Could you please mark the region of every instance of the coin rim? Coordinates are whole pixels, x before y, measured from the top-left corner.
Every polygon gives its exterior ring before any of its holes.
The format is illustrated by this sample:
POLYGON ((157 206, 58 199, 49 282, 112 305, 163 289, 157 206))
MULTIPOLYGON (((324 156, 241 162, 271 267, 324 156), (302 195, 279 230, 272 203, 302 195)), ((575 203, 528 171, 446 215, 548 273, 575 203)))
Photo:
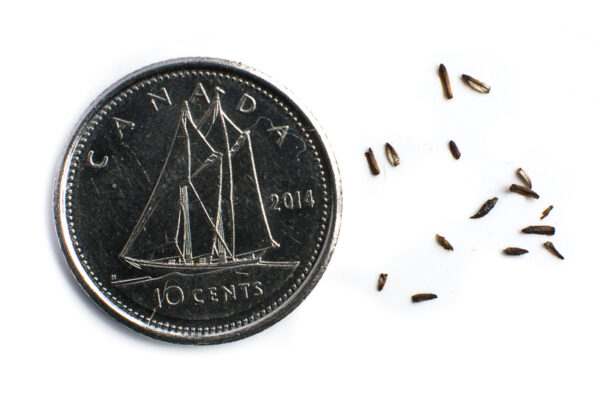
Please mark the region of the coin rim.
POLYGON ((341 179, 337 163, 329 139, 316 119, 290 90, 262 72, 241 63, 215 58, 197 57, 171 59, 149 65, 133 72, 120 79, 99 95, 84 112, 72 131, 65 153, 59 164, 55 175, 53 203, 55 226, 61 248, 69 266, 77 281, 88 296, 113 318, 134 330, 155 339, 179 344, 214 344, 228 342, 244 338, 259 332, 274 324, 286 316, 298 306, 312 290, 323 274, 330 260, 336 245, 341 225, 342 205, 341 179), (332 201, 331 221, 320 253, 309 274, 291 296, 282 305, 266 316, 245 326, 224 332, 198 336, 187 335, 182 332, 165 330, 145 323, 126 312, 104 295, 86 272, 77 255, 69 233, 66 211, 66 200, 67 182, 70 164, 80 137, 82 129, 107 100, 120 92, 134 82, 157 73, 169 72, 169 68, 177 69, 188 68, 216 68, 249 77, 277 93, 303 114, 317 132, 316 138, 320 140, 332 174, 332 192, 336 198, 332 201))

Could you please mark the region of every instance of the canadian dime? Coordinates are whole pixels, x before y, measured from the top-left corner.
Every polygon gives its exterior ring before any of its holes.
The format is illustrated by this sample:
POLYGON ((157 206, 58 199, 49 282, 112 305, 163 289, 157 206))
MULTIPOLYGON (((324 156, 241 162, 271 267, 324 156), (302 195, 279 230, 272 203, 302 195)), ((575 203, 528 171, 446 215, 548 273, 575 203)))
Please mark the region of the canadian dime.
POLYGON ((58 173, 54 203, 56 226, 63 251, 74 275, 90 297, 108 313, 135 330, 155 338, 172 342, 206 344, 236 340, 260 331, 284 317, 302 301, 321 277, 332 253, 339 231, 341 211, 341 188, 336 164, 331 150, 314 119, 290 97, 289 93, 265 76, 240 64, 216 59, 194 58, 172 60, 146 67, 126 77, 107 90, 90 107, 76 128, 58 173))

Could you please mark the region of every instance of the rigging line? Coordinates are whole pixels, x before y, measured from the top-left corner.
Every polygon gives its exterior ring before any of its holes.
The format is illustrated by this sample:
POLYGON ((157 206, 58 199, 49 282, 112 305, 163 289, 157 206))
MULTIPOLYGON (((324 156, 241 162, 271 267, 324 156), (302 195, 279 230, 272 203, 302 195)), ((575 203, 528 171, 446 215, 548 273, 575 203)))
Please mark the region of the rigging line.
POLYGON ((181 210, 180 208, 178 215, 178 220, 176 233, 175 238, 175 245, 182 259, 184 258, 183 254, 179 246, 178 241, 180 227, 181 217, 181 210))
POLYGON ((217 236, 231 257, 233 258, 233 255, 229 249, 227 245, 221 236, 212 220, 209 215, 202 201, 199 196, 194 187, 190 182, 189 185, 190 189, 191 188, 194 193, 202 208, 204 213, 211 225, 217 236))
POLYGON ((124 254, 129 251, 134 241, 140 233, 144 225, 155 210, 151 206, 156 202, 155 195, 162 177, 165 171, 178 135, 178 131, 184 116, 184 111, 182 111, 182 115, 179 121, 166 158, 153 190, 148 201, 129 238, 124 247, 119 254, 119 257, 124 257, 124 254))
MULTIPOLYGON (((190 121, 190 122, 207 147, 208 147, 211 152, 211 153, 215 153, 214 149, 203 135, 198 128, 196 128, 192 120, 191 121, 191 116, 189 113, 189 108, 186 115, 185 121, 190 121)), ((188 144, 190 140, 189 130, 188 132, 187 124, 185 122, 183 125, 186 135, 188 139, 188 144)))
POLYGON ((216 160, 222 159, 223 155, 220 153, 214 153, 209 156, 202 164, 189 178, 193 178, 203 170, 207 168, 216 162, 216 160))
MULTIPOLYGON (((183 254, 177 243, 176 246, 176 247, 179 253, 181 258, 184 259, 185 259, 183 254)), ((167 260, 171 259, 171 257, 167 257, 169 258, 164 258, 167 260)), ((153 261, 157 261, 155 258, 153 261)))
MULTIPOLYGON (((244 132, 244 131, 239 128, 230 118, 225 112, 221 110, 221 114, 236 130, 241 134, 245 133, 244 132)), ((265 117, 261 117, 259 118, 263 118, 265 117)))
POLYGON ((274 246, 279 247, 279 243, 276 242, 273 238, 270 229, 262 199, 262 195, 260 190, 260 186, 258 180, 255 164, 252 146, 250 134, 246 134, 248 142, 248 145, 251 162, 252 170, 253 175, 258 198, 264 222, 269 238, 274 246))
POLYGON ((269 122, 271 125, 271 127, 274 127, 274 125, 271 119, 268 118, 263 116, 259 116, 261 117, 258 117, 254 124, 253 124, 248 128, 246 129, 250 130, 258 125, 258 124, 261 120, 265 120, 269 122))
POLYGON ((271 246, 266 246, 268 247, 264 247, 250 251, 242 253, 237 254, 238 259, 252 254, 264 253, 268 250, 274 248, 271 246))
MULTIPOLYGON (((200 120, 198 126, 194 121, 189 107, 189 103, 185 100, 184 105, 186 112, 187 120, 189 120, 193 127, 204 142, 209 148, 211 152, 215 153, 215 151, 199 128, 202 125, 206 122, 208 115, 213 108, 212 104, 209 109, 208 109, 200 120)), ((211 129, 214 122, 214 118, 211 124, 211 129)), ((214 109, 213 112, 214 114, 214 109)), ((210 132, 210 127, 209 130, 210 132)))
POLYGON ((187 122, 188 118, 187 114, 184 122, 183 120, 183 126, 185 137, 185 145, 187 152, 187 176, 189 177, 191 174, 191 146, 190 137, 189 133, 187 129, 187 122))
MULTIPOLYGON (((250 129, 243 131, 233 122, 225 112, 221 110, 221 113, 223 117, 224 118, 237 130, 240 135, 240 136, 236 141, 229 152, 231 154, 233 154, 238 151, 242 144, 245 139, 245 135, 249 133, 250 129)), ((264 117, 259 117, 262 118, 264 117)))
MULTIPOLYGON (((296 159, 299 160, 299 155, 307 151, 307 146, 304 140, 300 137, 294 133, 288 130, 287 134, 295 138, 301 142, 302 142, 303 148, 303 149, 299 151, 296 155, 296 159)), ((247 129, 248 131, 252 129, 257 126, 260 121, 263 120, 267 121, 271 126, 267 131, 269 131, 269 129, 275 129, 276 127, 271 119, 263 116, 259 116, 261 117, 258 117, 254 124, 253 124, 248 128, 247 129)), ((279 145, 280 149, 283 143, 282 141, 279 145)), ((293 130, 293 127, 290 127, 290 130, 293 130)))

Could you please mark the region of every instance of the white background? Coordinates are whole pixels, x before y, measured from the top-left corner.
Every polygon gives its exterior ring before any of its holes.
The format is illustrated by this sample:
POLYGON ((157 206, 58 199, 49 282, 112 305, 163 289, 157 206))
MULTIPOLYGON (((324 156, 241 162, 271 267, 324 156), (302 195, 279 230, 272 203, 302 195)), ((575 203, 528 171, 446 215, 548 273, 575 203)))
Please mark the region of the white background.
POLYGON ((560 399, 595 399, 599 398, 600 318, 598 228, 598 176, 600 88, 600 26, 594 2, 454 1, 432 2, 272 2, 173 1, 129 3, 125 1, 6 3, 0 17, 2 59, 0 87, 1 133, 1 329, 0 396, 4 398, 253 398, 560 399), (265 72, 289 88, 317 117, 334 146, 342 176, 344 196, 343 224, 337 250, 321 282, 296 311, 268 330, 236 343, 205 347, 169 345, 131 332, 100 311, 78 287, 58 249, 51 209, 52 179, 75 122, 99 93, 123 76, 150 63, 181 56, 211 56, 239 61, 265 72), (567 259, 559 261, 540 246, 547 238, 519 234, 521 227, 538 222, 541 211, 551 204, 556 207, 545 221, 557 227, 554 243, 567 259), (518 166, 527 170, 542 198, 532 201, 506 191, 518 166), (436 68, 441 61, 448 67, 455 99, 444 100, 436 68), (490 95, 477 94, 459 81, 464 72, 492 85, 490 95), (499 196, 497 207, 481 221, 468 219, 488 197, 499 196), (363 153, 372 146, 382 168, 381 176, 370 176, 363 153), (383 156, 383 143, 390 141, 400 153, 401 165, 392 169, 383 156), (509 259, 499 252, 508 245, 529 248, 530 254, 509 259), (410 295, 425 291, 438 293, 438 300, 411 305, 410 295), (436 232, 448 237, 456 251, 448 253, 434 243, 436 232), (446 145, 453 138, 464 155, 458 162, 452 159, 446 145), (375 292, 378 273, 390 273, 384 292, 375 292))

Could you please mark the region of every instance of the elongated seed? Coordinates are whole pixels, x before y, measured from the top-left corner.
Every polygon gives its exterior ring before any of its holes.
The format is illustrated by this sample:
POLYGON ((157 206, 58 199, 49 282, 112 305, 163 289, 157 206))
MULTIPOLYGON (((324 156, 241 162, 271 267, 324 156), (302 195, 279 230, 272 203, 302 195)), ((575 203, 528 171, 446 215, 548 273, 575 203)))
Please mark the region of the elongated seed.
POLYGON ((449 144, 448 145, 451 153, 456 160, 460 159, 461 155, 461 154, 456 144, 453 140, 450 140, 449 144))
POLYGON ((379 175, 380 171, 379 167, 373 152, 371 148, 370 149, 369 147, 368 152, 365 153, 371 173, 376 176, 379 175))
POLYGON ((552 242, 548 241, 543 244, 543 245, 550 253, 559 258, 564 261, 564 257, 559 253, 555 247, 552 242))
POLYGON ((380 291, 384 288, 387 278, 388 274, 386 273, 381 273, 379 276, 377 286, 377 290, 380 291))
POLYGON ((540 220, 541 220, 547 217, 553 208, 553 205, 550 205, 549 207, 544 210, 540 218, 540 220))
POLYGON ((430 293, 420 293, 412 296, 412 298, 411 298, 413 303, 417 303, 429 300, 436 299, 438 296, 436 294, 430 293))
POLYGON ((510 191, 524 196, 527 197, 538 199, 540 197, 537 193, 530 189, 524 186, 520 185, 512 184, 509 189, 510 191))
POLYGON ((499 198, 495 197, 494 198, 487 200, 481 207, 477 213, 470 217, 471 219, 475 219, 480 218, 486 215, 493 209, 496 204, 499 198))
POLYGON ((531 190, 532 186, 531 180, 527 173, 521 168, 518 168, 516 171, 517 176, 522 180, 526 187, 530 188, 531 190))
POLYGON ((395 167, 399 165, 400 163, 400 159, 398 154, 391 144, 387 143, 385 145, 385 150, 387 158, 391 165, 395 167))
POLYGON ((549 226, 543 225, 545 226, 529 226, 525 228, 521 229, 523 233, 532 234, 551 235, 554 235, 555 231, 555 227, 549 226))
POLYGON ((485 94, 489 93, 491 87, 488 85, 468 75, 464 74, 462 76, 462 80, 470 87, 474 90, 481 93, 485 94))
POLYGON ((504 254, 512 256, 516 256, 528 253, 528 250, 516 247, 508 247, 503 250, 503 252, 504 254))
POLYGON ((436 234, 435 239, 436 237, 436 242, 442 247, 447 250, 452 251, 453 251, 453 248, 451 244, 442 236, 438 234, 436 234))
POLYGON ((443 64, 439 64, 439 76, 441 81, 444 94, 447 99, 451 99, 453 98, 453 94, 451 88, 448 75, 446 68, 443 64))

